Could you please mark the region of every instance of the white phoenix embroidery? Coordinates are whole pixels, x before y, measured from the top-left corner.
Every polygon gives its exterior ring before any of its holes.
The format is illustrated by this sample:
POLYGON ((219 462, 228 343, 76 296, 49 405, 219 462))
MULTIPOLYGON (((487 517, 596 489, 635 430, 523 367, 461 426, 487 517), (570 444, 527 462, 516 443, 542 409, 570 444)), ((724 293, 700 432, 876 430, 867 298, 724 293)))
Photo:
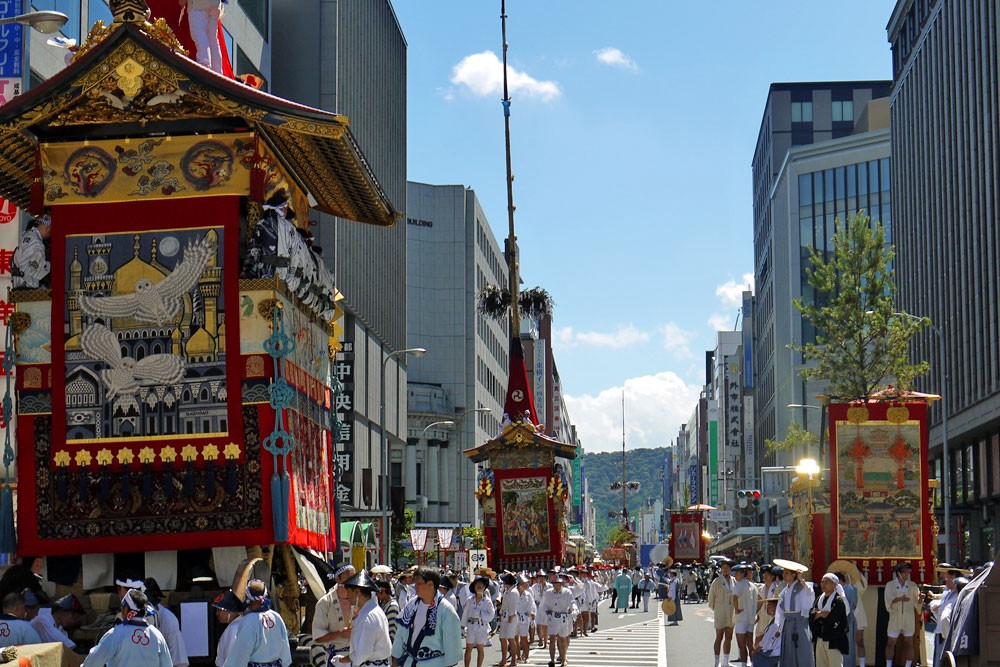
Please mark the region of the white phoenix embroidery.
POLYGON ((100 372, 106 391, 106 396, 109 401, 117 397, 134 396, 140 385, 169 385, 178 383, 184 375, 185 363, 181 357, 170 354, 155 354, 147 356, 138 361, 130 357, 123 355, 117 338, 113 332, 104 325, 96 324, 84 329, 80 340, 83 351, 91 358, 104 362, 109 368, 100 372))
POLYGON ((117 318, 132 317, 138 321, 163 325, 177 318, 183 307, 183 295, 194 287, 215 250, 214 243, 205 238, 195 242, 189 242, 184 251, 183 259, 176 264, 173 271, 155 284, 147 278, 137 280, 134 293, 116 296, 79 296, 78 305, 85 314, 96 317, 110 317, 117 318))

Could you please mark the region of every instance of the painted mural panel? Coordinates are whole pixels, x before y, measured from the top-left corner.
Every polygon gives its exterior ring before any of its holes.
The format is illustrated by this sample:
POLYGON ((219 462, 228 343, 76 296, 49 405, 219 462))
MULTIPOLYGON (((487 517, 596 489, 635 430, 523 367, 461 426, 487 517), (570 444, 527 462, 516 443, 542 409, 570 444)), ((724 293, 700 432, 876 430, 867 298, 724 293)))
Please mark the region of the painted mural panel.
POLYGON ((500 479, 500 496, 503 527, 504 552, 508 555, 537 554, 551 552, 551 541, 549 531, 548 496, 546 491, 547 477, 510 478, 500 479))

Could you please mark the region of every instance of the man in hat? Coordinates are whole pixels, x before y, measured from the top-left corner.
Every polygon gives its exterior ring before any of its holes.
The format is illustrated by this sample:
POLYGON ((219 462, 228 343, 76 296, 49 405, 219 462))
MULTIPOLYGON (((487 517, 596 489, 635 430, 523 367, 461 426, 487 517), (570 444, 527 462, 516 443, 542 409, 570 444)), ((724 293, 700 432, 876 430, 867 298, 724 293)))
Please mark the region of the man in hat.
POLYGON ((733 602, 734 635, 736 639, 740 656, 739 661, 745 664, 748 660, 753 641, 752 633, 756 616, 758 596, 757 590, 750 580, 752 568, 745 563, 742 563, 733 568, 734 577, 733 602))
POLYGON ((676 610, 667 619, 670 625, 677 626, 683 619, 681 592, 681 585, 680 578, 675 570, 668 570, 667 574, 666 595, 666 599, 670 599, 674 604, 676 610))
POLYGON ((944 646, 944 641, 950 628, 950 622, 954 605, 957 600, 957 592, 955 582, 957 577, 972 573, 947 563, 943 563, 935 569, 945 586, 945 591, 942 597, 930 601, 929 607, 934 616, 936 623, 934 635, 934 654, 933 663, 935 667, 940 664, 944 646))
MULTIPOLYGON (((546 581, 546 574, 544 570, 540 570, 534 574, 534 582, 530 588, 533 598, 540 604, 543 594, 549 587, 546 581)), ((536 611, 535 628, 538 639, 538 646, 544 648, 546 645, 548 633, 547 630, 547 617, 543 615, 540 611, 536 611)))
POLYGON ((80 627, 85 616, 85 611, 79 600, 74 595, 70 594, 56 600, 52 606, 40 609, 38 614, 31 622, 32 626, 40 636, 42 643, 60 642, 72 649, 77 646, 70 638, 68 633, 80 627))
POLYGON ((812 643, 808 633, 808 614, 815 600, 815 592, 811 584, 804 579, 804 572, 808 571, 806 566, 788 561, 783 568, 783 575, 786 586, 780 593, 776 615, 781 639, 780 662, 781 667, 813 667, 815 660, 812 643))
POLYGON ((83 663, 84 667, 171 667, 170 653, 163 635, 145 620, 149 604, 146 596, 140 589, 128 589, 121 601, 120 622, 107 631, 89 653, 83 663))
POLYGON ((893 577, 886 585, 884 593, 884 603, 889 616, 885 654, 887 667, 893 667, 894 662, 905 662, 905 667, 911 667, 912 663, 911 659, 916 622, 915 614, 922 597, 918 588, 910 579, 911 567, 910 563, 905 561, 897 564, 893 569, 893 577))
POLYGON ((349 654, 339 656, 338 661, 343 664, 349 663, 357 667, 375 667, 388 664, 392 651, 387 618, 373 595, 378 587, 367 571, 363 570, 342 584, 347 590, 352 606, 360 610, 352 623, 349 654))
POLYGON ((736 582, 732 574, 732 561, 728 559, 720 560, 721 573, 711 584, 708 593, 708 607, 713 610, 715 634, 714 653, 716 665, 728 666, 735 623, 733 601, 736 582))
POLYGON ((3 597, 2 604, 2 614, 0 614, 0 647, 41 643, 41 639, 29 621, 25 619, 26 613, 24 596, 20 593, 12 592, 3 597))
POLYGON ((517 586, 518 594, 517 619, 517 652, 520 662, 527 662, 530 649, 530 641, 529 637, 531 625, 534 621, 537 611, 537 604, 530 590, 531 580, 523 573, 518 576, 517 586))
POLYGON ((780 627, 775 618, 778 602, 778 598, 768 598, 763 601, 763 610, 770 619, 757 639, 753 648, 753 667, 778 667, 779 663, 781 650, 780 627))
POLYGON ((766 565, 761 570, 763 581, 759 589, 758 609, 754 635, 754 645, 760 644, 765 630, 771 622, 773 615, 768 613, 767 606, 764 601, 770 599, 776 600, 781 589, 780 579, 782 575, 781 568, 775 565, 770 566, 766 565))
POLYGON ((520 599, 516 587, 517 581, 513 573, 505 572, 499 578, 504 587, 498 614, 500 618, 499 623, 499 635, 502 660, 499 664, 503 667, 516 665, 517 659, 517 610, 520 599))
POLYGON ((412 575, 416 568, 415 566, 399 573, 395 589, 395 594, 400 610, 404 608, 414 593, 412 586, 412 575))
POLYGON ((328 664, 333 665, 335 658, 348 652, 350 641, 350 621, 353 613, 347 590, 341 585, 355 575, 356 571, 351 563, 347 562, 340 565, 334 572, 334 586, 322 597, 317 602, 314 612, 312 632, 314 644, 327 653, 328 664))
POLYGON ((578 610, 575 598, 572 592, 564 587, 569 578, 569 574, 560 573, 553 583, 552 588, 544 593, 539 609, 540 613, 545 614, 548 620, 550 667, 555 667, 556 651, 558 649, 560 664, 565 666, 570 638, 578 610))
POLYGON ((849 623, 847 606, 839 578, 836 574, 827 572, 820 581, 822 594, 816 599, 809 616, 811 629, 815 642, 815 657, 817 667, 843 667, 843 657, 849 652, 850 644, 848 638, 849 623))
POLYGON ((413 576, 416 595, 402 611, 397 621, 397 632, 392 648, 392 667, 446 667, 458 663, 463 654, 460 621, 452 605, 443 599, 437 591, 441 574, 436 568, 424 566, 417 569, 413 576))
POLYGON ((489 594, 489 577, 480 574, 470 585, 472 594, 466 602, 461 620, 461 626, 466 630, 465 667, 471 667, 471 660, 473 649, 477 651, 477 667, 482 667, 485 659, 485 646, 489 637, 490 623, 495 615, 495 608, 489 594))
POLYGON ((248 581, 245 591, 246 603, 246 611, 223 667, 286 667, 291 664, 291 655, 287 629, 281 616, 269 607, 267 590, 263 581, 256 579, 248 581))
POLYGON ((180 625, 176 616, 161 602, 164 596, 155 578, 148 578, 143 581, 148 599, 154 615, 150 619, 151 624, 159 630, 166 640, 174 667, 187 667, 189 660, 185 642, 180 630, 180 625))
POLYGON ((386 616, 389 628, 390 642, 394 641, 396 628, 396 620, 400 611, 398 603, 392 593, 391 583, 387 581, 376 581, 377 587, 376 595, 383 612, 386 616))
POLYGON ((212 605, 216 612, 216 618, 219 623, 226 625, 226 628, 219 639, 217 647, 217 655, 215 663, 217 667, 221 667, 226 661, 230 648, 236 637, 245 604, 230 590, 219 594, 213 601, 212 605))

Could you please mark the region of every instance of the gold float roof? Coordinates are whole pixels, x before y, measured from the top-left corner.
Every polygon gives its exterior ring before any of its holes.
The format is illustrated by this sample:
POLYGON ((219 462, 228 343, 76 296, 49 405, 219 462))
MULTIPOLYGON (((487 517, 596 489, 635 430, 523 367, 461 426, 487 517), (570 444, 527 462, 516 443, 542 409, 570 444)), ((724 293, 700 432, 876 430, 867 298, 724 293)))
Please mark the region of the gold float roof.
POLYGON ((462 452, 473 462, 478 463, 489 459, 492 454, 502 450, 533 448, 552 449, 557 456, 574 460, 577 456, 577 448, 573 445, 559 441, 537 431, 532 423, 517 422, 506 426, 503 432, 498 437, 462 452))
POLYGON ((299 183, 315 199, 315 210, 365 223, 391 227, 400 216, 386 196, 349 129, 348 118, 273 96, 212 72, 173 49, 177 41, 162 22, 152 23, 96 24, 77 58, 61 72, 0 108, 0 196, 27 208, 34 174, 35 152, 39 143, 93 139, 221 133, 256 129, 299 183))

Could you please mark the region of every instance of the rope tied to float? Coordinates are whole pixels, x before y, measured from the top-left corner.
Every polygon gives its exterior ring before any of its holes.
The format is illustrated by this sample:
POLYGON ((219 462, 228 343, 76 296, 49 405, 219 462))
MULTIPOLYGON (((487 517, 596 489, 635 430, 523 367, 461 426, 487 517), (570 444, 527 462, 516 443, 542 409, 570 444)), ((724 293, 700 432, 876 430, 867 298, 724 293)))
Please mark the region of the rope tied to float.
POLYGON ((288 456, 295 446, 295 439, 286 429, 286 410, 290 405, 295 392, 284 376, 284 367, 282 360, 294 352, 297 343, 284 332, 282 307, 278 304, 273 310, 272 333, 264 342, 264 348, 268 355, 272 357, 274 368, 274 379, 268 388, 270 406, 274 411, 274 426, 270 435, 264 439, 262 447, 272 455, 273 469, 271 480, 271 499, 274 536, 276 542, 287 542, 289 534, 290 480, 288 456))

